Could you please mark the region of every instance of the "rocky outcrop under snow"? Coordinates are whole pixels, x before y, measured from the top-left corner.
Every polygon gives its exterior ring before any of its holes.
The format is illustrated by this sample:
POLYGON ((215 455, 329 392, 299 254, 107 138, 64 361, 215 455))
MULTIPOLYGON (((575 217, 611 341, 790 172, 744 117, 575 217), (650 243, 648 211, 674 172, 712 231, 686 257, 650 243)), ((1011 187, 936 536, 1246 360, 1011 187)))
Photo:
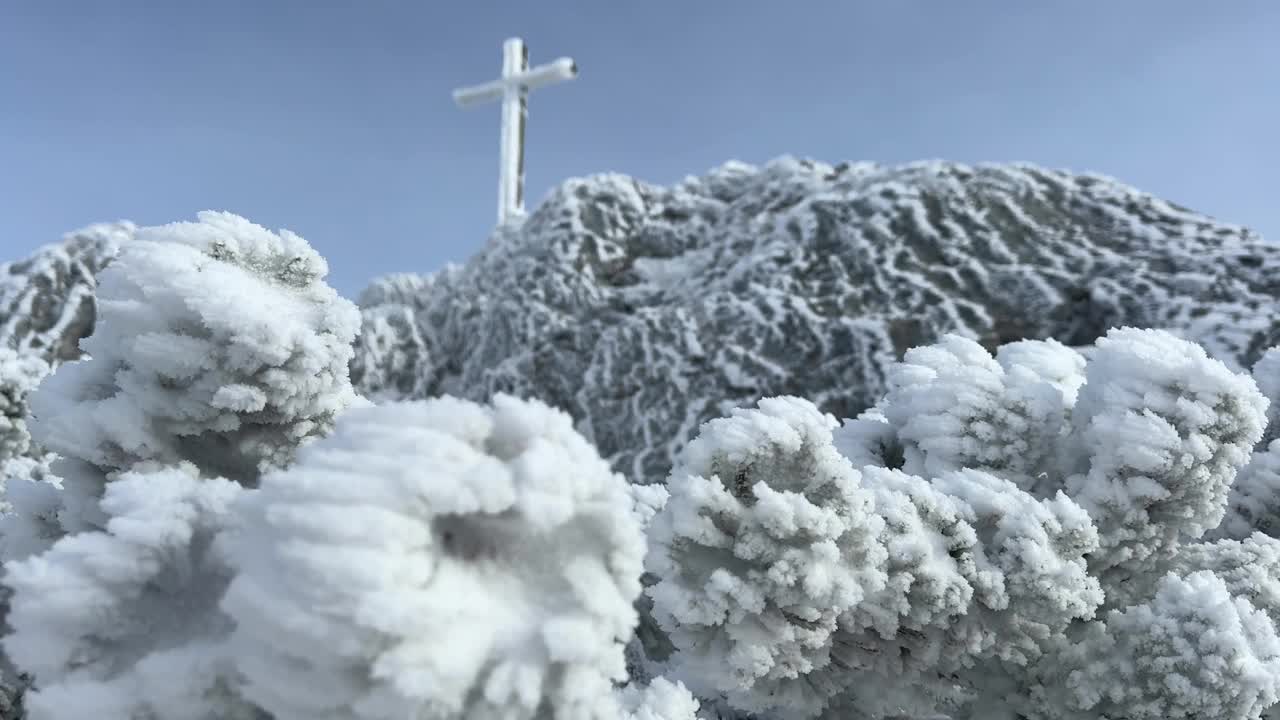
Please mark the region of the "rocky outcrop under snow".
POLYGON ((1104 177, 1046 170, 1030 165, 964 165, 936 162, 890 167, 864 164, 837 166, 785 157, 760 168, 734 162, 671 187, 652 186, 618 174, 567 181, 518 229, 498 232, 473 260, 429 275, 398 275, 376 281, 361 297, 365 325, 353 366, 353 381, 373 397, 421 398, 446 393, 482 401, 497 391, 535 397, 568 410, 616 467, 638 483, 662 480, 676 451, 702 422, 767 395, 792 394, 812 399, 836 416, 853 416, 884 392, 884 370, 907 349, 956 331, 991 347, 1017 339, 1054 337, 1073 345, 1086 345, 1113 326, 1165 327, 1197 342, 1232 366, 1249 365, 1280 336, 1280 250, 1247 229, 1211 219, 1104 177))
POLYGON ((91 333, 94 320, 95 275, 116 256, 120 243, 131 237, 134 227, 130 222, 97 224, 69 234, 60 242, 42 247, 24 260, 0 264, 0 346, 6 346, 25 355, 35 355, 51 364, 80 357, 79 339, 91 333))

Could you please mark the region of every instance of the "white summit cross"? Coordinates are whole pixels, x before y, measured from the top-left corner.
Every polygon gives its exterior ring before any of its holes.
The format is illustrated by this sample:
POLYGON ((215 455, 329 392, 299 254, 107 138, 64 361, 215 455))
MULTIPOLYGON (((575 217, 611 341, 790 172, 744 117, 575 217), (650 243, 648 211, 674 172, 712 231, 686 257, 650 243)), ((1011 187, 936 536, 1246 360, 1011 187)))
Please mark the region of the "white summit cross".
POLYGON ((518 221, 523 217, 523 181, 524 131, 527 114, 527 98, 530 90, 574 78, 577 74, 577 67, 572 59, 564 57, 532 69, 528 69, 528 49, 520 38, 510 38, 503 43, 504 59, 501 78, 484 84, 455 90, 452 97, 462 108, 501 98, 502 102, 498 220, 499 226, 518 221))

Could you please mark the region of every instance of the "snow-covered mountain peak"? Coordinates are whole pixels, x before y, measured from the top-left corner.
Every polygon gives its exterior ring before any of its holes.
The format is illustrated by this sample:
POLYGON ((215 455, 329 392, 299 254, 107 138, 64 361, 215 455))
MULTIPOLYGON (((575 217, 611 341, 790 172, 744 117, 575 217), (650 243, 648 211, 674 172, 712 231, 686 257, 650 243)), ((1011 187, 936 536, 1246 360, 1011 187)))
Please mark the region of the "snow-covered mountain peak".
POLYGON ((883 393, 883 370, 909 347, 929 342, 945 332, 960 332, 990 347, 1021 338, 1054 338, 1084 346, 1114 325, 1172 328, 1235 366, 1251 362, 1276 339, 1279 252, 1244 227, 1216 221, 1105 177, 1046 170, 1032 165, 970 165, 932 161, 891 167, 865 163, 834 165, 785 156, 759 167, 733 162, 665 188, 613 173, 569 180, 556 189, 518 230, 500 230, 470 262, 427 276, 396 276, 377 281, 363 297, 366 328, 355 363, 356 382, 373 395, 423 397, 446 392, 482 400, 497 391, 535 396, 571 411, 591 438, 636 481, 660 480, 678 448, 702 422, 765 395, 794 394, 810 398, 835 415, 852 415, 883 393))

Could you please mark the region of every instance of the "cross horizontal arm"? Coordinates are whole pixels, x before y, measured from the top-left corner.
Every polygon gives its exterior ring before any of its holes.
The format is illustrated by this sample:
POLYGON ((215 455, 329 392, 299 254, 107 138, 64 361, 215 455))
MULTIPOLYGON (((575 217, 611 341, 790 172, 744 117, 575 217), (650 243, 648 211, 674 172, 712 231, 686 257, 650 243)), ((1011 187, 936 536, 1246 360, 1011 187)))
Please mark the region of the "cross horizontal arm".
POLYGON ((479 85, 458 89, 453 92, 453 97, 456 103, 464 107, 486 102, 500 100, 507 88, 516 88, 533 89, 572 79, 577 76, 577 67, 573 60, 566 57, 550 62, 511 76, 479 85))
POLYGON ((486 102, 501 100, 505 91, 506 84, 500 80, 453 91, 453 97, 458 106, 467 107, 486 102))
POLYGON ((527 88, 531 89, 573 79, 577 76, 578 70, 574 60, 564 57, 542 65, 532 68, 512 79, 527 88))

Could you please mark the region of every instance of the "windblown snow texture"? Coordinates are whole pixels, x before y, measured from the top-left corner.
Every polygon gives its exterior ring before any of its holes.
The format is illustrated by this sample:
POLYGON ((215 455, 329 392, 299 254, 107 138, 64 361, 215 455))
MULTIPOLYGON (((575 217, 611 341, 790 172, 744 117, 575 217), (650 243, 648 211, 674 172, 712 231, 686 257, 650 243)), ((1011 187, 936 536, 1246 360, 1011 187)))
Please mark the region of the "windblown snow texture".
POLYGON ((497 391, 538 398, 570 412, 615 467, 637 482, 660 481, 699 424, 762 397, 798 394, 838 417, 852 417, 884 393, 886 369, 907 349, 956 331, 989 348, 1023 338, 1056 338, 1071 346, 1087 345, 1112 326, 1164 327, 1196 342, 1236 369, 1252 365, 1265 348, 1280 341, 1280 251, 1249 230, 1205 217, 1104 177, 1050 171, 1027 165, 829 165, 783 157, 761 168, 733 163, 666 189, 614 174, 567 181, 517 231, 498 233, 472 261, 427 276, 399 275, 378 280, 361 297, 365 326, 353 365, 353 383, 371 397, 424 398, 445 392, 481 401, 497 391))

